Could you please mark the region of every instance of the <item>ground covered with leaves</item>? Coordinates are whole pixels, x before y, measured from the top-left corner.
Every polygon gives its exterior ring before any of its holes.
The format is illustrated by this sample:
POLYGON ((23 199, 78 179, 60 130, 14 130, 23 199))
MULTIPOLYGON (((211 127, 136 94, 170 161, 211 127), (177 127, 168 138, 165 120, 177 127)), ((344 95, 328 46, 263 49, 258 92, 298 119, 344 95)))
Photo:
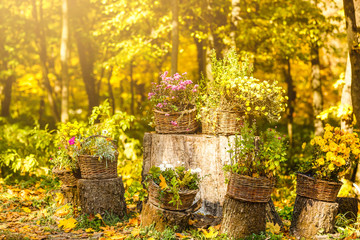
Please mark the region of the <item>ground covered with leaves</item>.
MULTIPOLYGON (((220 235, 219 230, 220 226, 219 221, 211 221, 205 222, 197 218, 190 220, 190 228, 186 231, 178 233, 172 229, 167 229, 163 232, 156 231, 152 226, 143 228, 140 226, 138 196, 137 194, 127 194, 127 216, 122 219, 110 214, 83 215, 80 209, 64 203, 64 199, 59 189, 59 183, 51 177, 41 177, 43 178, 32 179, 14 184, 5 183, 4 179, 0 179, 0 240, 5 239, 96 239, 104 240, 107 239, 145 239, 149 240, 162 239, 229 239, 224 235, 220 235)), ((287 206, 287 202, 274 201, 285 224, 285 229, 280 229, 278 225, 267 224, 267 232, 261 235, 254 235, 247 239, 295 239, 288 234, 290 224, 292 208, 287 206)), ((340 232, 341 239, 356 239, 356 228, 352 225, 343 225, 340 232)), ((285 193, 277 191, 274 196, 285 193)))

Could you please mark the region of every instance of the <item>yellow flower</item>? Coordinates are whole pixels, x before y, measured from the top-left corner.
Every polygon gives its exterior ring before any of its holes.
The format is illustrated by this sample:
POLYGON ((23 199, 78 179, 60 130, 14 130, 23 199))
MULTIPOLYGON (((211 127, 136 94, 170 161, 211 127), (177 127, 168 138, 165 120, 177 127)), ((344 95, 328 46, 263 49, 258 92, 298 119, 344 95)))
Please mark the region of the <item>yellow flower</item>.
POLYGON ((325 129, 324 127, 325 131, 327 131, 328 132, 333 130, 333 128, 330 124, 326 124, 325 129))
POLYGON ((310 142, 310 143, 312 146, 316 143, 315 142, 313 138, 310 142))
POLYGON ((327 152, 326 157, 327 160, 330 161, 333 159, 335 158, 333 157, 337 158, 336 157, 333 152, 327 152))
POLYGON ((247 101, 246 104, 246 106, 249 106, 250 102, 251 101, 247 101))
POLYGON ((247 111, 251 111, 251 107, 247 107, 246 109, 247 111))
POLYGON ((317 161, 320 166, 323 165, 324 165, 325 162, 323 158, 319 158, 318 160, 317 158, 317 161))
POLYGON ((264 105, 261 109, 261 110, 265 110, 266 107, 264 105))
POLYGON ((324 138, 325 139, 331 139, 333 137, 333 133, 332 133, 328 131, 326 133, 325 131, 324 138))
POLYGON ((335 169, 334 164, 330 163, 328 167, 330 171, 333 171, 335 169))
POLYGON ((329 146, 327 145, 325 145, 321 147, 321 150, 324 152, 328 152, 329 150, 329 146))
POLYGON ((256 105, 255 110, 259 110, 259 107, 257 106, 256 105))
POLYGON ((336 143, 332 142, 330 142, 329 149, 330 147, 330 151, 336 152, 338 147, 338 145, 336 143))
POLYGON ((302 149, 305 149, 306 145, 306 143, 305 141, 302 145, 302 149))

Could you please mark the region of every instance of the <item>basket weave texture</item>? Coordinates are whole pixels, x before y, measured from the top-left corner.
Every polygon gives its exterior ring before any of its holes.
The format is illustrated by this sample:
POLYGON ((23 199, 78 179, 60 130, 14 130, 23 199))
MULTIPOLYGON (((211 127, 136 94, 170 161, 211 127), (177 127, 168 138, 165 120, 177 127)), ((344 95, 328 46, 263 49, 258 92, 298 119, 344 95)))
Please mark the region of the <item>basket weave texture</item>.
POLYGON ((313 178, 301 173, 297 173, 297 189, 296 193, 301 196, 306 197, 317 200, 331 202, 335 202, 339 191, 341 187, 342 183, 326 181, 313 178))
POLYGON ((194 201, 195 197, 199 190, 192 190, 180 191, 179 193, 180 199, 182 204, 179 204, 178 209, 176 204, 170 203, 168 202, 172 200, 173 195, 172 193, 166 192, 165 193, 160 195, 160 188, 157 184, 152 181, 150 181, 149 186, 149 196, 148 201, 155 206, 165 209, 169 210, 182 211, 190 208, 192 205, 194 201))
POLYGON ((154 109, 155 125, 155 129, 157 133, 194 133, 198 127, 198 124, 196 120, 196 108, 179 112, 169 113, 164 112, 154 109), (177 126, 175 126, 171 123, 172 121, 177 123, 177 126))
POLYGON ((267 202, 270 200, 273 187, 274 186, 273 181, 267 178, 263 177, 256 178, 242 175, 234 173, 231 173, 226 195, 231 198, 251 202, 267 202))
POLYGON ((69 186, 69 187, 78 185, 77 184, 77 179, 74 174, 73 171, 69 170, 63 169, 54 168, 52 171, 60 180, 64 186, 69 186))
POLYGON ((213 134, 226 135, 232 135, 236 134, 239 130, 242 122, 241 118, 243 114, 244 113, 237 111, 213 110, 215 111, 209 111, 209 113, 205 115, 206 114, 202 114, 202 133, 206 134, 215 135, 213 134))

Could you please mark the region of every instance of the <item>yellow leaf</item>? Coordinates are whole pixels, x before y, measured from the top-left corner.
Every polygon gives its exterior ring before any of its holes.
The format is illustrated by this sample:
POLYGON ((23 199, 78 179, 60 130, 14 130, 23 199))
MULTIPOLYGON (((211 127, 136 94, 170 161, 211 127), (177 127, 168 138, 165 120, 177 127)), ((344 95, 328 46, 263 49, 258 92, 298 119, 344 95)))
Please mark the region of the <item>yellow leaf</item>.
POLYGON ((85 232, 90 233, 90 232, 94 232, 95 230, 91 228, 87 228, 86 230, 85 228, 85 232))
POLYGON ((70 213, 70 207, 69 205, 65 205, 56 210, 55 215, 61 217, 66 215, 70 213))
POLYGON ((280 227, 276 222, 275 226, 273 223, 269 222, 267 222, 266 225, 267 230, 274 234, 278 234, 280 231, 280 227))
POLYGON ((102 220, 102 218, 100 214, 99 213, 94 216, 97 217, 97 218, 102 220))
POLYGON ((165 179, 162 175, 162 173, 159 177, 159 178, 161 182, 160 183, 160 187, 162 190, 168 188, 168 186, 165 179))
POLYGON ((151 237, 146 240, 156 240, 152 237, 151 237))
POLYGON ((113 236, 109 239, 116 240, 122 240, 126 238, 128 236, 122 235, 115 235, 113 236))
POLYGON ((131 235, 133 235, 135 237, 139 235, 140 233, 140 229, 139 228, 135 228, 131 231, 131 235))
POLYGON ((175 233, 175 235, 181 239, 185 239, 190 237, 186 236, 185 236, 180 233, 175 233))
POLYGON ((190 225, 194 225, 197 221, 198 220, 193 220, 189 219, 188 224, 190 225))
POLYGON ((22 210, 27 213, 31 213, 31 210, 27 207, 22 207, 22 210))
POLYGON ((220 232, 216 231, 212 226, 211 228, 210 226, 209 231, 207 231, 204 229, 200 229, 203 233, 206 238, 215 238, 218 234, 220 232))
POLYGON ((71 218, 67 219, 63 219, 59 221, 59 225, 58 226, 59 228, 63 227, 64 230, 70 230, 76 227, 77 222, 74 218, 71 218))

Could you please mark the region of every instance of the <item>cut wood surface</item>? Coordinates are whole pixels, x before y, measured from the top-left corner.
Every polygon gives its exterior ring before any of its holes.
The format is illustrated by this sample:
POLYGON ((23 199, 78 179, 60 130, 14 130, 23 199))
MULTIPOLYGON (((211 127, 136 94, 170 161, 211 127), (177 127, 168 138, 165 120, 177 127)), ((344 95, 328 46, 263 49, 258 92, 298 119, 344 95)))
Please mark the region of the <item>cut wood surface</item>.
POLYGON ((143 178, 149 171, 152 166, 157 166, 166 161, 176 166, 183 164, 187 168, 201 168, 201 176, 206 176, 200 184, 200 193, 203 203, 200 212, 217 216, 222 216, 222 207, 227 187, 225 183, 225 177, 223 169, 224 164, 229 163, 230 159, 229 146, 229 142, 233 142, 234 136, 224 137, 226 136, 217 136, 198 134, 167 134, 145 133, 143 145, 144 149, 143 162, 143 178))
POLYGON ((94 180, 96 179, 78 179, 78 185, 80 204, 81 208, 84 213, 91 214, 98 214, 96 213, 104 214, 105 212, 117 214, 120 218, 124 216, 126 212, 126 207, 124 195, 125 192, 121 176, 117 178, 107 179, 94 180))
POLYGON ((338 210, 338 203, 334 202, 326 202, 308 198, 297 195, 294 206, 291 225, 290 232, 298 238, 302 237, 308 239, 314 238, 317 234, 322 233, 320 234, 334 233, 334 228, 335 220, 338 210))
POLYGON ((226 197, 225 198, 223 210, 223 220, 222 218, 220 233, 227 233, 230 238, 236 239, 243 238, 252 234, 253 233, 258 234, 265 231, 266 227, 266 207, 267 203, 256 203, 237 200, 226 197))

